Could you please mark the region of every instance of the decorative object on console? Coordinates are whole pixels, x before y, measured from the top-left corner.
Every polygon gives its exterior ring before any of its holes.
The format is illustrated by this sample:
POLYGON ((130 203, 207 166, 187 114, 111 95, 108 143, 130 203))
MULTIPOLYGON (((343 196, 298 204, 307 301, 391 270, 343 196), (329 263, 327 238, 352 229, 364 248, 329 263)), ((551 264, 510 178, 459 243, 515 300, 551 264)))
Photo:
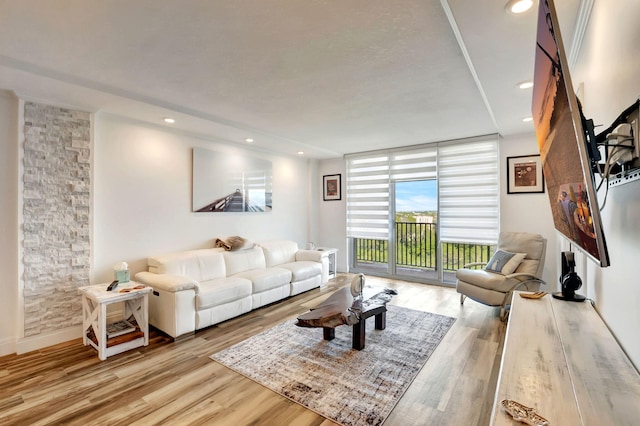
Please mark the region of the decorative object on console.
POLYGON ((528 155, 522 156, 507 157, 507 194, 526 193, 545 193, 544 177, 542 167, 541 159, 540 155, 528 155))
POLYGON ((575 294, 575 291, 579 289, 582 285, 582 282, 580 278, 574 270, 575 266, 574 253, 569 251, 561 252, 561 275, 559 279, 561 284, 562 292, 553 293, 553 297, 559 299, 568 301, 581 302, 586 300, 585 296, 575 294))
POLYGON ((337 200, 341 200, 341 174, 335 174, 333 175, 323 175, 323 200, 326 201, 337 200))
POLYGON ((500 402, 506 412, 512 416, 514 420, 533 426, 549 426, 550 424, 548 420, 536 413, 536 410, 513 400, 505 399, 500 402))
POLYGON ((549 293, 542 291, 538 291, 540 292, 530 293, 519 293, 520 297, 528 299, 540 299, 547 295, 549 293))

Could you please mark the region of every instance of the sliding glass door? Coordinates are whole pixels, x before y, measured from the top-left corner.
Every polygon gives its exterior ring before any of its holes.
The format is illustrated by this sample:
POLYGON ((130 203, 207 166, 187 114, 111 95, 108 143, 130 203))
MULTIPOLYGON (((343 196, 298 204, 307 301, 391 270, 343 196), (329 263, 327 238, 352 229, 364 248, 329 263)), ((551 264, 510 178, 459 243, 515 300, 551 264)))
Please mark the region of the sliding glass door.
POLYGON ((439 273, 437 220, 438 216, 437 182, 434 178, 430 180, 402 181, 394 182, 394 204, 395 210, 394 233, 395 248, 390 248, 396 252, 395 261, 395 275, 419 278, 430 281, 440 281, 439 273))
POLYGON ((402 181, 391 183, 389 194, 389 210, 394 219, 390 221, 389 238, 385 239, 365 238, 354 239, 356 254, 354 260, 354 266, 363 271, 386 274, 393 276, 405 276, 425 279, 424 273, 428 273, 430 280, 439 280, 437 255, 438 251, 437 226, 437 182, 433 180, 420 180, 416 181, 402 181))
POLYGON ((497 239, 499 210, 497 144, 495 140, 469 141, 465 144, 437 144, 402 150, 380 152, 348 158, 347 177, 347 229, 350 245, 351 271, 423 282, 455 283, 454 272, 466 263, 489 260, 497 239))

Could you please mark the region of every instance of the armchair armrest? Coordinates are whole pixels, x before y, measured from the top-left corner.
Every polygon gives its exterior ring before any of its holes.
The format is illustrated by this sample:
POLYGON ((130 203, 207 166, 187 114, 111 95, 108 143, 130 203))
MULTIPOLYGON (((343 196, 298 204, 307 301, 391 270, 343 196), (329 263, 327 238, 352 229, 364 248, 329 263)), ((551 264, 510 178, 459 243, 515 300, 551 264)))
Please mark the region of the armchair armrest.
MULTIPOLYGON (((505 278, 517 278, 518 280, 511 288, 509 291, 509 294, 514 291, 518 289, 520 286, 527 285, 530 283, 535 282, 546 285, 545 281, 531 274, 525 273, 512 273, 514 274, 505 275, 505 278)), ((503 303, 503 306, 507 304, 507 299, 506 297, 503 303)))
POLYGON ((322 262, 322 258, 328 256, 329 252, 324 251, 312 250, 301 250, 296 251, 295 257, 296 261, 314 261, 320 263, 322 262))
POLYGON ((199 287, 199 282, 188 277, 179 275, 161 274, 152 273, 152 272, 143 271, 136 274, 135 276, 136 280, 148 286, 170 292, 177 292, 190 289, 194 289, 197 291, 199 287))
POLYGON ((487 264, 484 262, 473 262, 471 263, 465 264, 464 263, 463 268, 468 268, 472 266, 480 266, 480 265, 484 266, 487 264))
POLYGON ((505 275, 506 278, 525 278, 524 282, 525 281, 538 281, 543 284, 546 285, 545 281, 539 278, 534 275, 527 273, 513 273, 511 274, 505 275))

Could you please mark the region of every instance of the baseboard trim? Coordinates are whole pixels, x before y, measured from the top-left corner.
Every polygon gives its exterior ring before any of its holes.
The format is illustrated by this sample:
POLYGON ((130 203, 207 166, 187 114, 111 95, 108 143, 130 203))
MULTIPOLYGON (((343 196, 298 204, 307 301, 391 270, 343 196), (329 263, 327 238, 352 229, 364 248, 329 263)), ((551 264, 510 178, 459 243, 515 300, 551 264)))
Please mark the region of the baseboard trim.
POLYGON ((0 356, 10 355, 16 353, 16 339, 14 338, 6 338, 1 340, 0 341, 0 356))
MULTIPOLYGON (((0 356, 15 354, 22 354, 75 339, 81 338, 82 334, 82 325, 77 325, 43 335, 32 336, 20 339, 8 338, 0 340, 0 356)), ((107 313, 107 323, 117 321, 122 318, 123 313, 122 309, 107 313)))
POLYGON ((79 339, 82 335, 82 328, 81 324, 76 326, 70 327, 46 334, 28 337, 17 340, 15 348, 18 355, 36 350, 75 339, 79 339))

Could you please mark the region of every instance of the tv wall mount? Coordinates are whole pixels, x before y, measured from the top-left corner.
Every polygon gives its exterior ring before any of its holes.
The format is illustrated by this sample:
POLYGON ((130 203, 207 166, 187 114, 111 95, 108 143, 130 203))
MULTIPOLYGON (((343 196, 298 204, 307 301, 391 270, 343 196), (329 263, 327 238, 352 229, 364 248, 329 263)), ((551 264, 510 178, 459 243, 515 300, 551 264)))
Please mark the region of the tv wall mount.
POLYGON ((640 179, 640 99, 637 100, 624 110, 609 127, 596 136, 595 141, 599 149, 604 153, 605 163, 599 163, 601 155, 599 153, 592 157, 592 165, 597 173, 608 171, 603 176, 607 181, 607 187, 613 187, 635 181, 640 179), (609 167, 606 166, 609 161, 609 167))

